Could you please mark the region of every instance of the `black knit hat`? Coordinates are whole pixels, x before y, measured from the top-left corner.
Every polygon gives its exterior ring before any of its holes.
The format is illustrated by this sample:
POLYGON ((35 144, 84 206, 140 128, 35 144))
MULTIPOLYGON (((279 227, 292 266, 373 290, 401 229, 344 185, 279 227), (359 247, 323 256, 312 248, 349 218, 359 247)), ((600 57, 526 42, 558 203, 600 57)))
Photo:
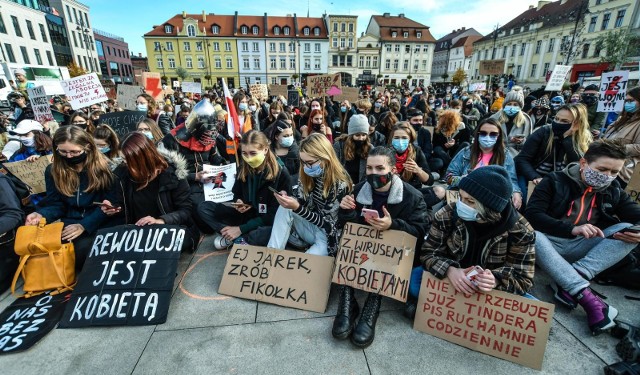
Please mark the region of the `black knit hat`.
POLYGON ((513 191, 509 175, 504 167, 495 165, 481 167, 474 170, 461 180, 459 184, 460 189, 466 192, 485 207, 497 212, 502 212, 506 206, 510 201, 513 191))

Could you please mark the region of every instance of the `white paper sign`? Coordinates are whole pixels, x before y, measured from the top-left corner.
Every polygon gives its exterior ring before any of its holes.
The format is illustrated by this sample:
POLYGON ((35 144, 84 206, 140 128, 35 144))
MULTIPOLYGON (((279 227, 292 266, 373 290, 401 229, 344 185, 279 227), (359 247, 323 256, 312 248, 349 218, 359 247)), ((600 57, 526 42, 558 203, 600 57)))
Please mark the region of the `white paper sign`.
POLYGON ((185 92, 195 93, 199 94, 202 92, 201 83, 195 82, 182 82, 182 91, 185 92))
POLYGON ((180 82, 178 81, 174 81, 172 82, 173 84, 173 88, 179 88, 180 86, 180 82))
POLYGON ((33 88, 28 88, 27 90, 36 121, 42 123, 54 120, 47 97, 44 86, 38 86, 33 88))
POLYGON ((624 103, 626 96, 629 71, 615 71, 613 72, 602 73, 600 85, 598 105, 597 112, 619 112, 623 110, 624 103))
POLYGON ((134 86, 119 84, 117 87, 117 97, 118 103, 120 107, 126 110, 136 110, 136 101, 138 96, 144 92, 144 88, 140 86, 134 86))
POLYGON ((545 88, 545 91, 558 91, 562 90, 565 80, 567 74, 571 69, 572 66, 562 65, 556 65, 553 70, 553 71, 545 88))
POLYGON ((233 200, 233 194, 232 189, 236 179, 236 163, 221 166, 203 165, 203 170, 205 173, 204 177, 211 177, 214 181, 203 184, 204 190, 205 200, 215 202, 227 202, 233 200))
POLYGON ((486 83, 482 82, 483 83, 473 83, 469 85, 469 91, 471 92, 482 91, 486 90, 486 83))
POLYGON ((76 110, 95 104, 104 102, 108 100, 108 98, 104 90, 96 73, 92 73, 60 81, 68 101, 73 109, 76 110))

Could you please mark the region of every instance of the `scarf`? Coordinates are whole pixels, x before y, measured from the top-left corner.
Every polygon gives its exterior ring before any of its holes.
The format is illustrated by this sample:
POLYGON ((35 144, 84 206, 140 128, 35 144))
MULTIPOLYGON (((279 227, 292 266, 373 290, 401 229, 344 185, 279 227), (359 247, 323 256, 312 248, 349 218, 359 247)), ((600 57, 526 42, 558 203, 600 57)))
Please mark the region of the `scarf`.
POLYGON ((408 147, 403 154, 400 154, 396 153, 396 164, 397 174, 401 174, 404 170, 404 165, 407 160, 408 156, 408 147))
POLYGON ((204 152, 209 151, 215 146, 215 142, 211 144, 207 145, 203 145, 199 140, 192 136, 186 141, 180 140, 176 137, 177 133, 185 127, 184 123, 169 131, 175 138, 178 143, 182 146, 187 148, 192 151, 197 152, 204 152))

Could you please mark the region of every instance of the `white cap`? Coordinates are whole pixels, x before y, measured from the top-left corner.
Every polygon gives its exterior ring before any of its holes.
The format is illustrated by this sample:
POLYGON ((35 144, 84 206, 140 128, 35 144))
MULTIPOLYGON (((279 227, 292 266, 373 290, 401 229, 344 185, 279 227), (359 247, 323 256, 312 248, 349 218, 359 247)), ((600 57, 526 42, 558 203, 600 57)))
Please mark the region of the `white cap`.
POLYGON ((43 126, 38 122, 34 120, 27 119, 20 122, 13 130, 8 132, 12 135, 24 135, 30 132, 35 130, 43 132, 43 126))
POLYGON ((25 76, 26 76, 26 72, 24 69, 20 68, 19 68, 14 70, 14 75, 18 75, 19 74, 25 76))

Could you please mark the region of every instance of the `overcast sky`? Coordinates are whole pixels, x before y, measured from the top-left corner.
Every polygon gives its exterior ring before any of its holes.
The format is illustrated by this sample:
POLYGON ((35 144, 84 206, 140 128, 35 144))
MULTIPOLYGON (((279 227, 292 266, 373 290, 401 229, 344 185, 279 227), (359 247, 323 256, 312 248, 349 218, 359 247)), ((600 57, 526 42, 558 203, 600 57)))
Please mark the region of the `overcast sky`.
POLYGON ((183 10, 189 13, 199 13, 232 14, 237 10, 239 14, 250 15, 261 15, 265 12, 269 15, 282 16, 295 13, 300 16, 306 16, 308 10, 311 17, 319 17, 323 14, 337 14, 358 15, 358 35, 364 32, 372 15, 388 12, 394 15, 404 13, 407 17, 430 27, 431 34, 437 39, 460 27, 474 28, 484 35, 492 31, 496 24, 505 24, 538 2, 530 0, 404 0, 380 1, 376 0, 324 1, 285 0, 269 1, 258 0, 241 2, 214 0, 156 0, 152 1, 96 0, 79 0, 90 6, 90 17, 94 28, 124 37, 132 52, 146 54, 142 35, 150 31, 153 25, 161 24, 183 10))

